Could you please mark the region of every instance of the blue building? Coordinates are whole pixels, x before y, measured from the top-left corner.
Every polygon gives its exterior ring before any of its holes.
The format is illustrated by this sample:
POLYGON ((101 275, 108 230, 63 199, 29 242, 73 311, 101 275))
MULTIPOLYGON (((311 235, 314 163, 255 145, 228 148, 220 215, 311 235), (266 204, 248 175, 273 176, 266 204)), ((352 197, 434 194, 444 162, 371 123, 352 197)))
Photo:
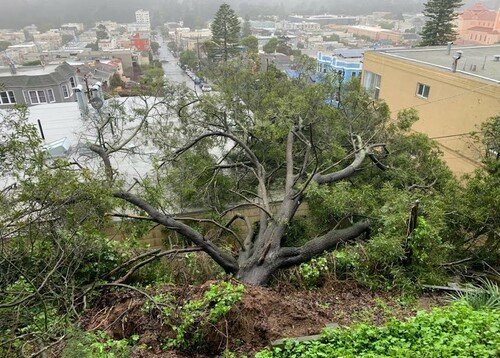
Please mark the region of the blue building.
POLYGON ((333 52, 333 54, 329 55, 318 52, 317 56, 318 70, 318 80, 321 80, 321 77, 327 74, 333 73, 342 74, 345 81, 349 80, 353 77, 360 77, 362 70, 362 60, 365 49, 338 49, 333 52))

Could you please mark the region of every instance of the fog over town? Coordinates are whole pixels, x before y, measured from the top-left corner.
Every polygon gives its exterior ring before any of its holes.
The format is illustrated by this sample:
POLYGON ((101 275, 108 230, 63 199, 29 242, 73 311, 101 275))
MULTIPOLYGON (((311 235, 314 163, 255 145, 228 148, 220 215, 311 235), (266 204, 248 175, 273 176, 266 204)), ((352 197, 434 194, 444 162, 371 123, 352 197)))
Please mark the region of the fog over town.
MULTIPOLYGON (((0 14, 0 21, 1 27, 12 27, 17 28, 32 24, 43 26, 53 27, 65 22, 89 22, 108 19, 120 22, 130 21, 131 13, 138 8, 143 8, 151 11, 153 23, 157 24, 168 21, 179 21, 194 16, 206 20, 213 16, 222 2, 214 0, 129 0, 125 1, 117 0, 96 0, 78 1, 69 3, 63 0, 28 0, 10 1, 4 0, 0 14)), ((420 12, 423 8, 423 1, 415 0, 339 0, 335 1, 323 0, 302 1, 298 0, 272 0, 268 1, 230 0, 226 2, 242 16, 277 15, 282 16, 293 13, 302 14, 320 14, 324 13, 358 15, 365 15, 375 11, 390 11, 395 13, 408 12, 420 12)), ((486 0, 482 2, 487 6, 493 8, 498 4, 498 0, 486 0)), ((466 0, 464 5, 472 5, 476 0, 466 0)))

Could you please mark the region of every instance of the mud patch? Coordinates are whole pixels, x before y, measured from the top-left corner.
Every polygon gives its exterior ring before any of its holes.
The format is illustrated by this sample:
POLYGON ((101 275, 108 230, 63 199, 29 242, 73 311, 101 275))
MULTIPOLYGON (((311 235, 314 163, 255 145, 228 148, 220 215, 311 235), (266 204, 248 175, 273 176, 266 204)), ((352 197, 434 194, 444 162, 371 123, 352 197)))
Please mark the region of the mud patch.
POLYGON ((394 317, 401 318, 413 316, 417 309, 427 309, 445 304, 445 298, 438 295, 428 295, 410 303, 402 301, 397 294, 385 292, 376 293, 347 282, 341 282, 333 286, 307 291, 290 288, 267 288, 247 286, 241 301, 235 304, 224 319, 210 327, 203 335, 203 347, 195 347, 192 352, 161 351, 161 345, 166 339, 176 337, 172 327, 156 309, 145 309, 145 302, 150 302, 144 293, 151 296, 162 294, 170 297, 169 304, 180 309, 185 302, 201 298, 213 280, 200 286, 171 287, 167 286, 152 291, 142 292, 122 288, 105 291, 96 306, 84 317, 83 326, 87 331, 103 330, 116 339, 127 338, 135 334, 140 336, 138 344, 146 348, 135 353, 133 357, 214 357, 227 349, 240 354, 251 355, 269 345, 271 341, 282 338, 319 334, 326 324, 333 323, 345 326, 358 322, 381 324, 394 317), (204 354, 195 354, 197 348, 204 354))

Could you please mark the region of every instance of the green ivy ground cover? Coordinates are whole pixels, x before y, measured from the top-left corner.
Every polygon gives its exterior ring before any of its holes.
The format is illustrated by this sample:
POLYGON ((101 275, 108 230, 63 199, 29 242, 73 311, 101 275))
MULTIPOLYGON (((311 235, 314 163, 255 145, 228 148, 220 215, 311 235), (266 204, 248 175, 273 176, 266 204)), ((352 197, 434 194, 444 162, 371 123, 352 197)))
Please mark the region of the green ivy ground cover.
POLYGON ((436 308, 431 313, 420 312, 414 317, 406 321, 393 320, 382 327, 363 324, 353 327, 324 331, 321 340, 301 343, 289 341, 282 347, 277 347, 257 353, 256 358, 298 358, 319 357, 340 358, 363 357, 367 358, 384 357, 500 357, 500 310, 482 309, 475 310, 463 302, 457 302, 446 308, 436 308))

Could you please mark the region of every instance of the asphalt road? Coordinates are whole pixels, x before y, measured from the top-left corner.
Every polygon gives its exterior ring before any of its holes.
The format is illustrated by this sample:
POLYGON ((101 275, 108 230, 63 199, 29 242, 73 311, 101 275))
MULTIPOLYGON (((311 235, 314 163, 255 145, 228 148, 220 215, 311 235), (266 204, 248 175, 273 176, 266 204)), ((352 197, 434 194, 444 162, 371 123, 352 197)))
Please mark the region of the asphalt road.
POLYGON ((185 83, 188 88, 194 88, 194 83, 186 74, 180 67, 177 63, 178 59, 174 57, 167 47, 166 43, 160 40, 159 57, 160 61, 162 61, 162 67, 165 73, 167 80, 172 82, 179 83, 185 83))

